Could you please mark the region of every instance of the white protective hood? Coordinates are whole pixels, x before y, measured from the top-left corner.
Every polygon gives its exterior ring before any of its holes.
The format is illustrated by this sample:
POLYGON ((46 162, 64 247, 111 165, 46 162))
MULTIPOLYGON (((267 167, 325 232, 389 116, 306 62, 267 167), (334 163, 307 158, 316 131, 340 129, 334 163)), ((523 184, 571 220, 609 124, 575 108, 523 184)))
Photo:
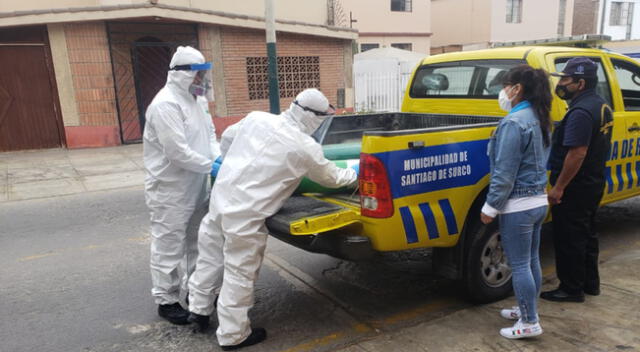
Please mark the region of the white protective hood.
MULTIPOLYGON (((167 81, 167 86, 174 92, 183 95, 190 95, 189 91, 189 87, 194 80, 197 73, 197 71, 185 71, 181 70, 177 71, 169 70, 167 81)), ((205 63, 205 57, 197 50, 188 46, 187 47, 179 46, 174 54, 170 63, 170 68, 180 65, 197 64, 201 64, 205 63)))
POLYGON ((322 92, 314 88, 310 88, 303 91, 297 95, 295 101, 297 101, 299 106, 292 102, 288 110, 284 111, 282 114, 286 119, 294 124, 305 134, 310 135, 321 125, 328 116, 320 116, 311 111, 305 111, 301 106, 309 108, 316 111, 325 112, 329 110, 330 106, 329 102, 322 92))

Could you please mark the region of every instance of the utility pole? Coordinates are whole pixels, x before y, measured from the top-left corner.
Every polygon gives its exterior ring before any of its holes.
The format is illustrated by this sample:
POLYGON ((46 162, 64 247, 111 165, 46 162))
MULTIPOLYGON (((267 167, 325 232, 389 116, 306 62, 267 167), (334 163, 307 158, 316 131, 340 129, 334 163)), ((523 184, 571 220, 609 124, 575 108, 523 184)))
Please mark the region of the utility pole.
POLYGON ((269 92, 270 112, 274 114, 280 114, 279 89, 277 66, 276 40, 275 21, 275 13, 274 4, 275 0, 265 0, 265 14, 266 36, 266 41, 268 61, 268 74, 269 92))

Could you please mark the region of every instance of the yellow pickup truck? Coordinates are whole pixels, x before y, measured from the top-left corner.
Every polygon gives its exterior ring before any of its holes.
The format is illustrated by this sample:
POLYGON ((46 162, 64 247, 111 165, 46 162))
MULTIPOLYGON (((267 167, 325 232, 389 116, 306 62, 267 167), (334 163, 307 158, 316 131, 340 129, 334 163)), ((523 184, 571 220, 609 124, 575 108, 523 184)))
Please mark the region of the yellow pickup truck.
MULTIPOLYGON (((443 54, 425 58, 416 68, 406 90, 401 112, 344 116, 336 116, 317 131, 316 137, 328 154, 341 149, 340 158, 360 158, 359 190, 353 193, 335 194, 306 194, 291 198, 279 212, 266 222, 272 236, 304 249, 352 260, 370 258, 374 253, 432 247, 435 271, 448 277, 462 280, 472 301, 486 302, 503 298, 511 292, 511 271, 502 249, 496 223, 484 227, 479 221, 479 212, 485 198, 489 181, 488 140, 504 112, 500 110, 497 100, 503 74, 512 67, 523 63, 552 72, 560 71, 569 59, 576 56, 587 56, 599 64, 597 91, 614 109, 612 146, 607 167, 607 182, 603 204, 640 194, 640 64, 633 59, 601 50, 548 46, 529 46, 443 54)), ((554 96, 551 118, 556 122, 561 120, 567 108, 567 103, 554 96)))

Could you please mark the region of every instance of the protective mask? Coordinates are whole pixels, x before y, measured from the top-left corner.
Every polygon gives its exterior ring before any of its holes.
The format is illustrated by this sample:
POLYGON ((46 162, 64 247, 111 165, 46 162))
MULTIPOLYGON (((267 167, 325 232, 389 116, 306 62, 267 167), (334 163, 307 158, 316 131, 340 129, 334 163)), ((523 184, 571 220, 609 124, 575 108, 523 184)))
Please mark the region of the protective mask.
POLYGON ((188 92, 196 96, 202 96, 206 98, 210 101, 213 101, 213 97, 212 77, 211 70, 199 70, 194 81, 189 85, 188 92))
MULTIPOLYGON (((498 100, 500 108, 506 112, 510 112, 512 108, 512 99, 509 98, 506 89, 505 90, 504 88, 500 91, 498 100)), ((513 88, 509 89, 512 90, 512 89, 513 88)))
POLYGON ((567 87, 569 85, 562 85, 558 84, 557 86, 556 84, 555 92, 558 97, 564 100, 570 100, 574 97, 576 92, 575 91, 573 92, 569 91, 567 87))

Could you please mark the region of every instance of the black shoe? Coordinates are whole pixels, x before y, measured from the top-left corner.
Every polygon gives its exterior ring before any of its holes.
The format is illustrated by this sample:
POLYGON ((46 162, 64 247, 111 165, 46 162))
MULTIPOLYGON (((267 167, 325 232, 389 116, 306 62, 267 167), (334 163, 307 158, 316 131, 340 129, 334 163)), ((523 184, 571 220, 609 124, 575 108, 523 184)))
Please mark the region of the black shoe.
POLYGON ((267 338, 267 334, 265 328, 252 328, 251 334, 242 342, 240 344, 234 345, 221 346, 222 350, 227 351, 235 350, 240 348, 249 346, 257 344, 263 341, 267 338))
POLYGON ((193 329, 194 333, 204 333, 209 329, 210 323, 210 317, 205 315, 201 315, 191 312, 188 318, 188 321, 197 325, 197 327, 193 329))
POLYGON ((584 291, 584 293, 592 296, 596 296, 600 295, 600 288, 590 289, 585 288, 584 291))
POLYGON ((543 299, 551 301, 560 302, 575 302, 580 303, 585 301, 584 294, 570 294, 559 288, 554 290, 544 292, 539 296, 543 299))
POLYGON ((173 304, 161 305, 158 306, 158 315, 164 318, 173 324, 180 325, 184 325, 189 324, 188 318, 189 314, 188 310, 183 309, 181 305, 177 302, 173 304))

